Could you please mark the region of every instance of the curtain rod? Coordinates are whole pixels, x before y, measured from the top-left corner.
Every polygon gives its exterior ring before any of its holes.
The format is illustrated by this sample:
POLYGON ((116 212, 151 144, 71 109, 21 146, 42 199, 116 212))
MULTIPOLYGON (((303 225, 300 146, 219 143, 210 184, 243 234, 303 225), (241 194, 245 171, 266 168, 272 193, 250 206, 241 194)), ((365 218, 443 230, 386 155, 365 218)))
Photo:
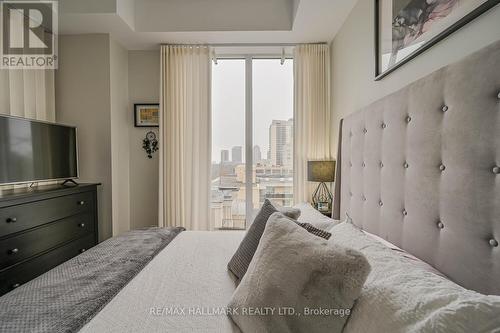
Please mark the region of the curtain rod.
POLYGON ((300 45, 314 44, 319 45, 326 45, 326 42, 317 42, 313 43, 224 43, 202 44, 186 44, 172 43, 174 44, 163 43, 159 45, 177 45, 181 46, 186 45, 200 45, 214 47, 290 47, 300 45))

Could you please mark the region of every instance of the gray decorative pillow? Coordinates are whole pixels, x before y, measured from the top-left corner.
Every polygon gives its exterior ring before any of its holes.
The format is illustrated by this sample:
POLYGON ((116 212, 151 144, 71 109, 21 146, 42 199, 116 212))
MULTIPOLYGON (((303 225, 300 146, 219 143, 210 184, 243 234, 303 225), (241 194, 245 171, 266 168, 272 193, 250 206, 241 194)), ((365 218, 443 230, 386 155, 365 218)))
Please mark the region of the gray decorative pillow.
POLYGON ((360 252, 335 245, 334 243, 312 235, 300 226, 279 213, 275 213, 270 217, 257 249, 245 275, 233 295, 229 305, 231 317, 243 332, 341 332, 344 325, 370 271, 370 264, 360 252), (258 313, 250 313, 248 309, 269 309, 258 313))
POLYGON ((339 222, 324 215, 318 211, 308 203, 301 203, 293 206, 301 211, 301 215, 298 221, 301 222, 306 222, 310 224, 319 229, 323 230, 328 231, 339 222))
POLYGON ((297 220, 300 216, 301 214, 301 210, 297 208, 291 207, 286 207, 278 206, 274 205, 275 208, 284 215, 292 219, 297 220))
POLYGON ((240 244, 237 250, 231 259, 228 264, 228 268, 239 280, 243 277, 253 257, 265 228, 268 218, 274 213, 279 211, 274 207, 270 201, 266 199, 259 212, 250 226, 244 238, 240 244))
POLYGON ((300 210, 296 208, 282 207, 275 207, 270 201, 266 199, 262 207, 249 228, 242 242, 228 264, 228 268, 239 280, 243 277, 254 254, 266 225, 268 219, 273 213, 280 212, 284 215, 294 220, 296 220, 300 215, 300 210))
POLYGON ((319 229, 312 225, 308 223, 305 223, 297 222, 298 225, 305 229, 310 233, 317 236, 325 239, 327 240, 333 235, 329 232, 321 229, 319 229))

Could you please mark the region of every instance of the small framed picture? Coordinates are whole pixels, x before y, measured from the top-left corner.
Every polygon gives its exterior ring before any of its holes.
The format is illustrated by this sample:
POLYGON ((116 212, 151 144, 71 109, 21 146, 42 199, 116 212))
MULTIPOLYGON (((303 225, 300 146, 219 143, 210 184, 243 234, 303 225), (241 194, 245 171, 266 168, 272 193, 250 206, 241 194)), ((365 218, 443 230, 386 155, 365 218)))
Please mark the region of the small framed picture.
POLYGON ((329 203, 327 202, 319 202, 318 204, 317 202, 317 207, 318 211, 323 212, 328 212, 329 210, 329 203))
POLYGON ((134 127, 159 127, 159 104, 134 104, 134 127))

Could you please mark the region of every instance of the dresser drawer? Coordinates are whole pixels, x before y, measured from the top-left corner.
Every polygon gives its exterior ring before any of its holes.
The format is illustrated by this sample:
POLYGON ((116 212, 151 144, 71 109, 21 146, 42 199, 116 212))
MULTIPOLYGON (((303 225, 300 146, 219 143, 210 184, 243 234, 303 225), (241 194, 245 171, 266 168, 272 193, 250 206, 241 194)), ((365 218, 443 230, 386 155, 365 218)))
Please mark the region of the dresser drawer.
POLYGON ((86 212, 94 211, 93 192, 83 192, 64 196, 58 197, 45 200, 32 202, 13 206, 6 207, 0 210, 0 237, 31 228, 50 222, 65 218, 74 215, 86 212))
POLYGON ((89 234, 83 238, 79 239, 40 256, 0 272, 0 296, 17 287, 46 272, 67 260, 94 246, 95 242, 94 234, 89 234))
POLYGON ((94 231, 94 218, 92 214, 88 213, 84 213, 60 220, 29 231, 0 241, 0 270, 45 251, 71 240, 79 238, 87 234, 94 231))

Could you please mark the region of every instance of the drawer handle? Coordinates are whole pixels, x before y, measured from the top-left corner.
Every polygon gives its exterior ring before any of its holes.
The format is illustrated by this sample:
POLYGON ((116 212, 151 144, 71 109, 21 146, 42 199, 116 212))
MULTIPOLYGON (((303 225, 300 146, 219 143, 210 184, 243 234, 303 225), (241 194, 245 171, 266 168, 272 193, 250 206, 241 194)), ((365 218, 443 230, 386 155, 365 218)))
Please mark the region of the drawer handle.
POLYGON ((19 252, 19 249, 17 248, 15 248, 11 250, 10 249, 9 254, 15 254, 19 252))
POLYGON ((78 223, 78 227, 83 228, 85 227, 85 224, 84 223, 80 223, 79 225, 78 223))
POLYGON ((7 218, 6 221, 8 223, 13 223, 17 222, 17 218, 15 217, 10 217, 12 218, 7 218))
POLYGON ((15 289, 19 287, 21 285, 18 283, 16 283, 11 286, 13 290, 14 289, 15 289))
POLYGON ((77 205, 78 203, 78 205, 83 206, 85 203, 85 201, 81 200, 83 201, 78 201, 77 205))
POLYGON ((86 251, 86 250, 87 249, 83 248, 78 251, 81 253, 82 253, 86 251))

